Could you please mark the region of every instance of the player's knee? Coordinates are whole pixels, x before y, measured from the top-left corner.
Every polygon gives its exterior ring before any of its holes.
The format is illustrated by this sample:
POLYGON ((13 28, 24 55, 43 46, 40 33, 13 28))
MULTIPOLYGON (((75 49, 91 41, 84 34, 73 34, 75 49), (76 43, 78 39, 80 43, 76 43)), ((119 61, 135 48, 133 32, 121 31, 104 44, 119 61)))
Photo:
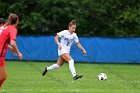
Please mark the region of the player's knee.
POLYGON ((72 59, 68 62, 70 63, 74 63, 74 60, 72 59))
POLYGON ((5 76, 3 80, 4 82, 6 80, 7 76, 5 76))
POLYGON ((6 79, 8 77, 4 76, 6 77, 0 79, 0 87, 1 89, 2 85, 6 79))
POLYGON ((7 77, 7 76, 2 77, 4 78, 0 78, 0 83, 5 81, 7 77))

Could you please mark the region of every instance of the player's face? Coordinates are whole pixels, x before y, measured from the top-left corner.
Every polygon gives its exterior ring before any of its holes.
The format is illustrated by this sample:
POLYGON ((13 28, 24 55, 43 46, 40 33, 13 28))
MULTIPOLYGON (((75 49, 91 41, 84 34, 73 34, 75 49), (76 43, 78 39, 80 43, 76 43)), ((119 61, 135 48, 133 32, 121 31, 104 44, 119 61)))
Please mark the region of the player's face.
POLYGON ((74 32, 76 31, 76 25, 72 25, 70 26, 69 27, 69 31, 73 33, 74 32))

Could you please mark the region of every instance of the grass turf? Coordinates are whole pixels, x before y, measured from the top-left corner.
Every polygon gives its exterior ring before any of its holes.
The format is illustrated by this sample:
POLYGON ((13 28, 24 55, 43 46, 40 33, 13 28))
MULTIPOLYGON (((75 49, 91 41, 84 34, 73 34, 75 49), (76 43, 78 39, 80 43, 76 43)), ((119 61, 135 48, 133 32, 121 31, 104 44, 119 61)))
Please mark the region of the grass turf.
POLYGON ((80 63, 75 63, 76 70, 78 74, 83 74, 84 76, 83 78, 76 81, 73 80, 70 72, 68 67, 68 63, 65 63, 60 69, 49 71, 46 76, 42 77, 41 75, 41 71, 43 71, 45 66, 53 64, 52 62, 18 62, 8 61, 7 63, 6 61, 7 69, 7 74, 8 76, 6 81, 3 85, 2 89, 0 89, 0 93, 67 93, 116 93, 140 93, 140 65, 138 64, 100 64, 80 63), (103 72, 107 74, 108 78, 106 81, 101 81, 97 80, 97 75, 102 72, 103 72))

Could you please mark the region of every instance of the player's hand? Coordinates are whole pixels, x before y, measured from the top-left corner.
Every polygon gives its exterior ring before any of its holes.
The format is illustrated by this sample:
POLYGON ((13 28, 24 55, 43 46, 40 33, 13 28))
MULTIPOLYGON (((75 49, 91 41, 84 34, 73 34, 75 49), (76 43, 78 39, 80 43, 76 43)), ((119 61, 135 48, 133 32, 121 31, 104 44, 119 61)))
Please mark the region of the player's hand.
POLYGON ((58 49, 61 50, 62 48, 61 44, 59 42, 58 47, 58 49))
POLYGON ((18 56, 21 61, 23 57, 22 53, 19 52, 17 55, 18 56))
POLYGON ((86 50, 83 50, 83 53, 86 57, 87 54, 86 50))

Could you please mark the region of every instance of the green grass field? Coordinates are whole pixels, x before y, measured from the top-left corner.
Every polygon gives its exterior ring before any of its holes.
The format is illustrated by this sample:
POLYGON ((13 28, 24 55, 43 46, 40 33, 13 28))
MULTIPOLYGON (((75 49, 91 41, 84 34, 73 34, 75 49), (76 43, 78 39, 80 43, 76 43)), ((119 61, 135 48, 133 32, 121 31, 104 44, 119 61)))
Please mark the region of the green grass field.
POLYGON ((7 63, 6 61, 7 67, 7 72, 8 76, 6 81, 0 91, 0 93, 140 93, 140 65, 138 64, 101 64, 81 63, 75 63, 75 66, 78 74, 83 74, 84 76, 83 78, 76 81, 73 81, 71 74, 68 67, 68 63, 66 63, 59 69, 51 71, 48 72, 46 76, 42 77, 41 74, 41 70, 43 70, 46 65, 50 66, 49 65, 53 64, 53 62, 18 62, 8 61, 7 63), (107 74, 108 78, 109 79, 105 81, 101 81, 97 80, 97 75, 101 72, 103 72, 107 74))

